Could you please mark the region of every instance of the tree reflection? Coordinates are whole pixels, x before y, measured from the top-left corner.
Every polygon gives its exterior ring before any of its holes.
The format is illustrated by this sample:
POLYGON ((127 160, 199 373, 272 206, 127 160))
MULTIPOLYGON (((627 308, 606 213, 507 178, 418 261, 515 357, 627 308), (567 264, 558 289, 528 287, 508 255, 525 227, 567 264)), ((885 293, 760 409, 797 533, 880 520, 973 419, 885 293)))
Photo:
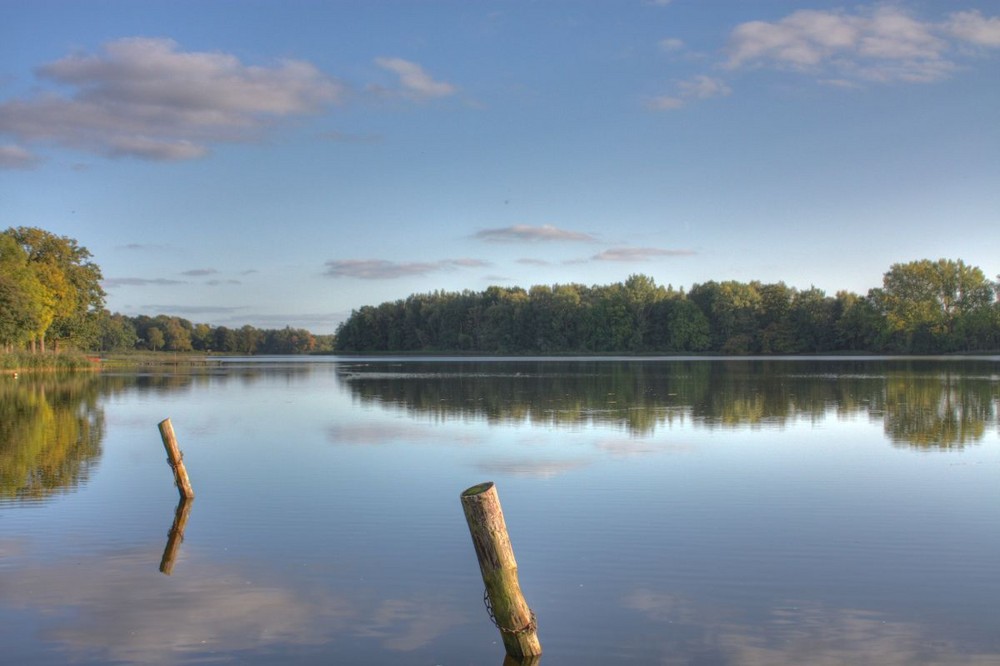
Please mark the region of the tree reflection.
POLYGON ((100 378, 90 375, 75 375, 67 377, 52 376, 23 378, 0 382, 0 500, 39 501, 56 493, 70 490, 86 480, 99 459, 104 431, 104 412, 98 404, 100 378))
POLYGON ((689 420, 703 428, 781 427, 793 422, 868 415, 884 421, 886 434, 895 444, 944 449, 981 441, 988 425, 996 423, 997 384, 992 378, 996 366, 991 361, 922 359, 752 360, 560 361, 464 361, 345 363, 338 367, 338 376, 358 400, 437 419, 481 418, 491 423, 527 423, 544 426, 577 427, 589 424, 620 426, 634 436, 650 435, 658 428, 689 420))
POLYGON ((906 375, 894 374, 887 377, 883 403, 885 433, 896 443, 922 448, 959 448, 966 444, 978 442, 983 437, 987 424, 995 422, 995 382, 978 380, 948 372, 935 375, 906 375))

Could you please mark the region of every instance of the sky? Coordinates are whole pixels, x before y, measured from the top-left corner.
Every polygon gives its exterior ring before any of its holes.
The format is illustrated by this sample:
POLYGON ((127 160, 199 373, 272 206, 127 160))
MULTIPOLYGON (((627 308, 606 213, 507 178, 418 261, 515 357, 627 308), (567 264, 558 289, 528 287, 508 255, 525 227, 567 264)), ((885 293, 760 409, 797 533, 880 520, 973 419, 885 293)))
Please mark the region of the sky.
POLYGON ((784 282, 791 287, 867 293, 893 264, 923 259, 961 259, 993 277, 1000 273, 1000 6, 995 0, 913 0, 861 3, 814 0, 387 1, 139 0, 0 0, 0 228, 31 226, 76 239, 102 269, 109 310, 133 316, 167 314, 217 326, 307 329, 328 334, 355 309, 420 293, 574 283, 603 286, 639 273, 679 289, 711 280, 784 282))

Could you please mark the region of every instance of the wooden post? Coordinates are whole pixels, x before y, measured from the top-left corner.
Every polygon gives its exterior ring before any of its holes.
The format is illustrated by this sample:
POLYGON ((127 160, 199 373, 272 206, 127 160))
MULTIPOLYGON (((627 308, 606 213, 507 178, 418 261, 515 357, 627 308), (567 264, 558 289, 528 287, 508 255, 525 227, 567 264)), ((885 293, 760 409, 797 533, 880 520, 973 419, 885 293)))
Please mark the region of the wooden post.
POLYGON ((508 656, 518 659, 540 655, 541 647, 538 639, 536 618, 524 599, 518 582, 517 567, 498 496, 493 482, 487 482, 469 488, 461 494, 461 500, 486 588, 486 595, 493 620, 500 632, 508 656))
POLYGON ((176 508, 174 519, 161 560, 159 571, 167 575, 171 575, 175 560, 181 543, 184 537, 184 531, 193 500, 185 497, 181 497, 176 508))
POLYGON ((159 429, 168 457, 168 462, 173 470, 175 478, 175 483, 182 498, 194 499, 194 494, 183 461, 183 456, 179 448, 170 419, 166 418, 158 424, 159 429))

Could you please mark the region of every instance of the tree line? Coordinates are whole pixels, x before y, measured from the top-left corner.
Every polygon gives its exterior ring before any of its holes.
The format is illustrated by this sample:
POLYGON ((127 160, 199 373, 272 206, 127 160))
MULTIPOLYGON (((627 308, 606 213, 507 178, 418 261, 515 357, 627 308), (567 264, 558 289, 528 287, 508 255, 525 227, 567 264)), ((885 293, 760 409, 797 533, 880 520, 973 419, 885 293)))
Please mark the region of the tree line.
POLYGON ((670 353, 793 354, 838 352, 919 353, 975 352, 1000 349, 1000 285, 987 279, 981 270, 960 260, 939 259, 895 264, 884 275, 882 286, 863 295, 841 290, 831 297, 815 287, 801 290, 780 283, 726 281, 695 284, 687 291, 657 284, 653 278, 640 274, 610 285, 555 284, 523 288, 491 286, 484 291, 432 292, 354 310, 335 332, 335 352, 348 352, 579 353, 670 353))
POLYGON ((165 315, 132 317, 110 312, 105 308, 106 294, 101 286, 102 272, 89 251, 75 240, 34 227, 16 227, 0 233, 0 352, 27 351, 38 352, 71 348, 88 351, 192 351, 255 354, 294 354, 333 351, 333 336, 314 335, 305 329, 260 329, 247 325, 237 329, 192 322, 180 317, 165 315))
POLYGON ((189 351, 246 354, 302 354, 333 352, 333 336, 315 335, 305 329, 286 327, 282 329, 259 329, 250 325, 234 328, 193 322, 180 317, 161 314, 153 317, 144 315, 133 317, 105 312, 101 314, 100 336, 93 349, 100 351, 122 351, 135 350, 185 352, 189 351))

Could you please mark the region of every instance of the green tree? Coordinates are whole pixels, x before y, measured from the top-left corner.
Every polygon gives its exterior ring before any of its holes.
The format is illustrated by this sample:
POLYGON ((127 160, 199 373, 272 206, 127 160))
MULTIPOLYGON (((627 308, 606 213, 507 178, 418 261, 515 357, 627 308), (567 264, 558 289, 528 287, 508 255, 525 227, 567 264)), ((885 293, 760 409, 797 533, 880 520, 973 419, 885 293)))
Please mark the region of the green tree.
POLYGON ((120 314, 112 314, 105 310, 98 317, 98 324, 99 332, 97 349, 101 351, 125 351, 134 349, 139 339, 134 326, 128 318, 120 314))
POLYGON ((42 229, 30 227, 8 228, 5 233, 11 237, 24 249, 33 272, 48 293, 46 301, 51 309, 40 320, 32 342, 37 341, 44 352, 46 339, 51 339, 56 347, 63 342, 83 347, 94 344, 98 329, 94 324, 104 305, 105 294, 100 284, 102 275, 99 267, 91 261, 91 253, 72 238, 56 235, 42 229))
POLYGON ((184 352, 193 350, 191 336, 192 326, 190 321, 177 317, 171 317, 160 315, 157 319, 164 334, 165 340, 165 348, 170 351, 184 352))
POLYGON ((7 234, 0 234, 0 345, 9 350, 28 342, 43 325, 43 321, 51 319, 52 305, 48 290, 41 283, 29 264, 27 255, 12 236, 7 234))
POLYGON ((156 326, 152 326, 146 330, 146 342, 149 348, 153 351, 164 347, 165 343, 164 333, 156 326))
POLYGON ((757 350, 757 339, 760 328, 758 319, 762 309, 762 301, 758 283, 743 283, 735 281, 727 281, 720 283, 711 281, 700 285, 694 285, 688 295, 701 309, 709 319, 713 350, 734 354, 750 353, 757 350))
POLYGON ((240 328, 236 335, 239 342, 239 351, 249 355, 255 354, 262 337, 260 331, 251 325, 247 324, 240 328))
POLYGON ((990 308, 994 300, 994 287, 979 268, 965 265, 960 259, 956 261, 944 259, 933 261, 924 259, 903 264, 894 264, 884 276, 882 289, 873 294, 885 319, 888 331, 898 336, 905 351, 949 351, 962 348, 965 341, 956 335, 963 320, 974 318, 990 308))
POLYGON ((194 326, 191 332, 191 341, 194 349, 200 351, 212 351, 214 346, 214 338, 212 326, 204 323, 199 323, 194 326))

